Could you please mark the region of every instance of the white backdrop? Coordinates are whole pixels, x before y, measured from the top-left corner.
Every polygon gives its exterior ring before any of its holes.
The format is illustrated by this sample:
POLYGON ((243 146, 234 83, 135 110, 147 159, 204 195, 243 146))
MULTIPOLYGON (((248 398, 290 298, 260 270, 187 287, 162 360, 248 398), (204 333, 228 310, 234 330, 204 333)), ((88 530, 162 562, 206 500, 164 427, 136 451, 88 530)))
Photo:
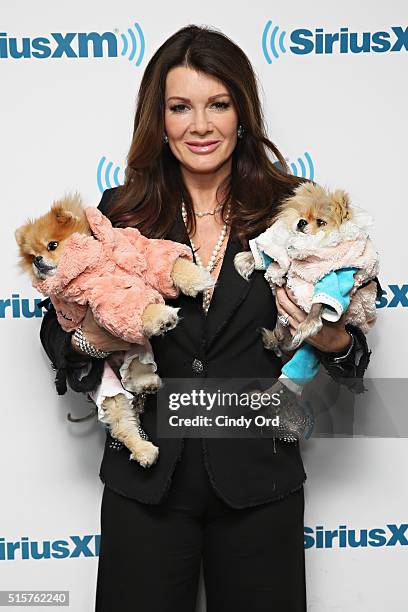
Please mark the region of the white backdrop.
MULTIPOLYGON (((28 215, 38 216, 66 191, 78 189, 88 204, 97 205, 103 188, 122 180, 126 154, 131 140, 136 94, 145 65, 157 47, 171 34, 188 22, 216 26, 238 43, 249 56, 259 76, 270 136, 291 164, 293 172, 315 178, 320 183, 348 189, 353 202, 371 211, 377 220, 373 236, 381 256, 381 282, 386 292, 378 310, 378 322, 368 341, 373 351, 369 377, 406 378, 407 286, 405 250, 407 107, 407 3, 403 0, 382 3, 341 1, 233 3, 208 0, 200 6, 181 0, 174 4, 153 0, 145 5, 126 1, 111 3, 70 1, 64 5, 50 1, 2 3, 0 37, 2 222, 3 269, 0 302, 2 388, 1 421, 0 589, 68 589, 73 612, 93 611, 97 564, 101 484, 98 475, 105 435, 98 423, 71 424, 66 421, 66 413, 86 414, 89 406, 84 398, 71 392, 60 398, 54 390, 54 374, 39 342, 40 316, 30 316, 38 296, 17 269, 14 230, 28 215), (83 34, 108 32, 102 58, 91 43, 86 54, 83 34), (321 34, 339 33, 343 27, 343 47, 319 48, 321 34), (59 58, 57 39, 65 36, 71 32, 72 46, 59 58), (353 53, 346 41, 364 40, 364 52, 353 53)), ((302 446, 307 475, 305 533, 309 611, 322 612, 392 611, 406 612, 408 604, 406 591, 408 500, 406 471, 408 444, 405 438, 313 439, 302 446), (321 532, 338 529, 342 535, 331 544, 318 545, 321 532), (353 536, 362 546, 350 546, 353 536)), ((197 608, 205 610, 203 592, 197 608)))

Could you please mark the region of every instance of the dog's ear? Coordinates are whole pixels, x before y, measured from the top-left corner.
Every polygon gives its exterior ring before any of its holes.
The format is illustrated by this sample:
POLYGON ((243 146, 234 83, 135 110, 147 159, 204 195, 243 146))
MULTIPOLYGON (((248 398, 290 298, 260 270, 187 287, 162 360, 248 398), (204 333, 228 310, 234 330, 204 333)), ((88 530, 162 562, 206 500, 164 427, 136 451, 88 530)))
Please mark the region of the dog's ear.
POLYGON ((351 218, 350 200, 350 196, 344 189, 338 189, 333 192, 332 198, 334 205, 334 212, 340 223, 351 218))
POLYGON ((15 230, 15 237, 17 244, 21 247, 23 246, 24 242, 24 238, 26 227, 26 225, 23 225, 15 230))
POLYGON ((51 214, 54 215, 58 223, 62 225, 66 225, 65 224, 79 221, 79 218, 70 211, 65 208, 62 203, 57 202, 52 205, 51 210, 51 214))

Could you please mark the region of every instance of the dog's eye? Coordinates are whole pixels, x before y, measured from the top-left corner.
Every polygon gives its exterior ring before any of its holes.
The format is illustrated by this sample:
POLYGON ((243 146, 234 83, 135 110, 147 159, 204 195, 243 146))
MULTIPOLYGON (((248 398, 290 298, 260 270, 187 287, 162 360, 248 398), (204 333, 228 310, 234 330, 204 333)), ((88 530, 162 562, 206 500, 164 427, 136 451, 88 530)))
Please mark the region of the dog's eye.
POLYGON ((47 248, 50 252, 51 251, 55 250, 58 246, 59 243, 56 241, 52 241, 48 243, 47 248))
POLYGON ((327 222, 321 219, 317 219, 316 222, 318 227, 320 227, 328 224, 327 223, 327 222))

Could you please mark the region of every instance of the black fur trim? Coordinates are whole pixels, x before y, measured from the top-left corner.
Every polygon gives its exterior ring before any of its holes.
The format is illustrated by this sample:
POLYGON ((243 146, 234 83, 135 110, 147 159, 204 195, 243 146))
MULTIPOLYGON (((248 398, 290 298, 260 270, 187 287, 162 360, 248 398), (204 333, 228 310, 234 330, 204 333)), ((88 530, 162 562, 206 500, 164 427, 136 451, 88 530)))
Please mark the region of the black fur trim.
POLYGON ((61 351, 60 362, 58 365, 55 381, 56 388, 59 395, 65 394, 67 390, 67 383, 72 390, 78 392, 88 392, 96 390, 101 381, 104 368, 104 359, 98 359, 94 358, 75 361, 67 359, 67 353, 71 344, 72 333, 67 333, 61 351), (90 363, 91 368, 87 375, 80 378, 81 369, 90 363))
POLYGON ((345 329, 354 337, 354 346, 347 358, 342 361, 335 361, 335 357, 341 357, 341 353, 329 353, 317 350, 318 357, 321 362, 330 376, 340 384, 346 387, 351 391, 357 394, 364 393, 365 389, 363 381, 364 374, 368 366, 370 360, 371 352, 368 347, 365 335, 359 328, 347 322, 345 329), (357 356, 361 350, 361 356, 357 356))

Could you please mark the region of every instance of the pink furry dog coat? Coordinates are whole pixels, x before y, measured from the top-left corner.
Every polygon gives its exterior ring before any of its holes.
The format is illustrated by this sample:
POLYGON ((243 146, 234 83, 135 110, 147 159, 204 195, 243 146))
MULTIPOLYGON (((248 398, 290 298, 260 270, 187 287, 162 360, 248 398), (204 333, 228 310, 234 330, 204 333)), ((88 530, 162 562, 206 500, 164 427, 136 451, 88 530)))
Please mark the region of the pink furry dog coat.
POLYGON ((180 256, 192 260, 192 253, 190 247, 169 240, 145 238, 136 228, 113 228, 111 222, 96 207, 86 207, 85 211, 87 219, 94 236, 89 236, 76 232, 65 243, 64 250, 55 275, 43 280, 36 281, 35 286, 41 293, 50 297, 55 307, 59 323, 65 331, 74 331, 85 317, 87 306, 91 308, 96 322, 114 335, 128 342, 143 344, 147 338, 143 335, 141 316, 146 306, 156 303, 164 303, 164 298, 176 298, 179 294, 179 289, 174 285, 171 274, 174 263, 180 256))

